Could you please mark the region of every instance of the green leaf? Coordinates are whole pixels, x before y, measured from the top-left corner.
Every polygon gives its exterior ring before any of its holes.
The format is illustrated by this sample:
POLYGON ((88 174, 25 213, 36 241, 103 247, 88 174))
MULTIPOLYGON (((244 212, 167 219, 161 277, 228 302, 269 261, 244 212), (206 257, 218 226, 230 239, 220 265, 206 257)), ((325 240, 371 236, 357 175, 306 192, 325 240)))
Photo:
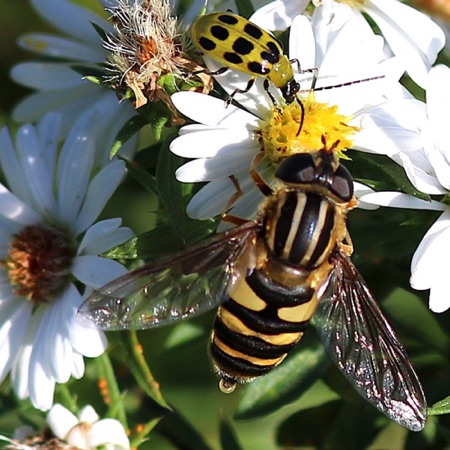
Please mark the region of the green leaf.
POLYGON ((137 333, 134 329, 126 332, 127 339, 121 339, 118 342, 121 352, 114 352, 114 356, 118 357, 123 362, 133 375, 136 381, 143 391, 158 405, 164 409, 172 410, 160 392, 159 385, 154 378, 142 353, 142 350, 137 338, 137 333))
POLYGON ((148 436, 158 423, 160 422, 161 418, 155 418, 145 423, 141 424, 131 433, 130 438, 130 447, 133 449, 138 448, 142 442, 148 440, 148 436))
POLYGON ((277 435, 277 442, 280 448, 305 448, 343 450, 354 450, 367 449, 376 435, 377 429, 374 425, 374 416, 377 412, 369 405, 364 405, 360 408, 342 401, 333 401, 326 404, 297 412, 281 423, 277 435))
POLYGON ((122 127, 119 131, 113 143, 112 147, 110 151, 110 158, 113 158, 124 144, 126 142, 141 130, 144 126, 148 124, 147 120, 141 115, 135 115, 128 120, 122 127))
POLYGON ((103 41, 107 39, 107 34, 105 30, 100 26, 94 22, 91 22, 91 24, 99 36, 103 41))
POLYGON ((376 190, 395 190, 410 194, 422 199, 429 200, 430 196, 415 189, 402 167, 386 156, 370 154, 349 150, 347 154, 351 159, 346 161, 345 165, 350 171, 354 179, 368 185, 376 190))
POLYGON ((238 11, 238 14, 242 16, 243 17, 248 18, 253 14, 255 10, 250 0, 240 0, 236 2, 236 6, 238 11))
POLYGON ((165 139, 160 150, 156 172, 156 178, 158 186, 159 195, 168 215, 169 223, 180 237, 183 239, 186 220, 185 206, 181 183, 176 180, 175 175, 176 169, 182 164, 183 160, 170 152, 169 147, 170 139, 165 139))
POLYGON ((155 140, 159 141, 161 139, 162 133, 166 124, 170 123, 172 115, 170 111, 166 106, 164 102, 160 101, 150 103, 147 108, 144 109, 146 117, 151 127, 152 132, 155 140))
POLYGON ((228 421, 224 418, 222 418, 220 424, 220 436, 221 448, 224 450, 243 450, 238 440, 235 432, 228 421))
POLYGON ((435 415, 449 414, 450 412, 450 396, 442 400, 435 403, 432 407, 428 408, 427 413, 432 416, 435 415))
POLYGON ((132 237, 131 239, 120 245, 102 254, 103 257, 114 259, 138 259, 137 241, 137 237, 132 237))
POLYGON ((138 165, 131 161, 127 160, 123 158, 126 164, 129 174, 137 181, 147 190, 152 193, 158 196, 159 193, 155 176, 143 169, 138 165))
POLYGON ((168 350, 187 345, 191 345, 200 339, 203 339, 205 332, 204 328, 193 322, 186 321, 180 323, 171 331, 164 344, 164 348, 168 350))
MULTIPOLYGON (((273 412, 285 405, 293 402, 313 384, 320 376, 329 363, 324 346, 315 339, 315 343, 291 355, 278 367, 268 374, 256 380, 247 387, 239 403, 235 416, 238 419, 247 419, 259 417, 273 412)), ((297 345, 304 345, 306 342, 301 342, 297 345)))
POLYGON ((419 297, 411 292, 401 288, 395 288, 387 297, 382 304, 389 317, 393 319, 404 331, 414 337, 414 340, 421 343, 427 350, 434 349, 446 357, 448 357, 450 350, 450 339, 431 312, 419 297))
MULTIPOLYGON (((157 431, 164 436, 171 442, 172 442, 175 448, 186 450, 211 450, 211 447, 207 444, 203 438, 187 420, 180 414, 175 411, 174 413, 167 415, 163 421, 161 421, 157 428, 157 431)), ((194 404, 191 408, 195 408, 194 404)))

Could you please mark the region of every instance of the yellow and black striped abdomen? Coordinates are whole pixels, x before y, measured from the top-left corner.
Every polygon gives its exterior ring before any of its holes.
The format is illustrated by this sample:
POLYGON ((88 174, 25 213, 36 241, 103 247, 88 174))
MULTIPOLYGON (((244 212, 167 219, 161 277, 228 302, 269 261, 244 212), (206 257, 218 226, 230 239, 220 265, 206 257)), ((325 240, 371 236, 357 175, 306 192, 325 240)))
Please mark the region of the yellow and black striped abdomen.
POLYGON ((265 374, 281 362, 302 336, 317 305, 315 290, 307 284, 302 284, 292 287, 288 287, 273 281, 263 268, 254 271, 250 276, 242 280, 233 292, 230 299, 220 307, 214 326, 211 344, 211 353, 220 375, 231 384, 235 381, 244 382, 265 374))

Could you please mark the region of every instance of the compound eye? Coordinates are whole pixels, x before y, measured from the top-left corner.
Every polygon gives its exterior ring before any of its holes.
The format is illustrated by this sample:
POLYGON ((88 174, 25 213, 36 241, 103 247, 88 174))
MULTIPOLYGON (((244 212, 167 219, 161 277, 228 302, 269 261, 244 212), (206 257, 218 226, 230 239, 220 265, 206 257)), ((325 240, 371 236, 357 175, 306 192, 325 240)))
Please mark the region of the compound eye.
POLYGON ((300 153, 289 157, 282 161, 274 175, 283 182, 297 184, 309 184, 314 182, 317 177, 316 169, 313 157, 307 153, 300 153))
POLYGON ((351 175, 347 168, 340 164, 330 183, 329 187, 332 192, 344 201, 347 202, 351 200, 353 196, 354 190, 353 180, 351 175))

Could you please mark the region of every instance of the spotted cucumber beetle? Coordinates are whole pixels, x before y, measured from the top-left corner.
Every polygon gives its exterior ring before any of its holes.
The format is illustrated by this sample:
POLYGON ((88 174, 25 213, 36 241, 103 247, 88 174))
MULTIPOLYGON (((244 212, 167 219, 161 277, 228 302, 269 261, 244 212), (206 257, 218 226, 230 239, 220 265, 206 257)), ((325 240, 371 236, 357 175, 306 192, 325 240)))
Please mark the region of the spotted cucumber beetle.
POLYGON ((199 17, 190 28, 190 33, 193 43, 208 56, 226 66, 211 74, 216 75, 221 74, 231 68, 252 75, 245 89, 236 89, 227 100, 228 105, 237 93, 246 93, 251 89, 257 77, 264 78, 264 88, 275 105, 275 100, 269 90, 269 81, 280 90, 287 104, 291 103, 297 99, 296 95, 300 88, 299 83, 295 80, 292 63, 296 61, 299 66, 298 60, 289 60, 283 52, 282 44, 271 34, 240 16, 229 12, 216 12, 199 17))

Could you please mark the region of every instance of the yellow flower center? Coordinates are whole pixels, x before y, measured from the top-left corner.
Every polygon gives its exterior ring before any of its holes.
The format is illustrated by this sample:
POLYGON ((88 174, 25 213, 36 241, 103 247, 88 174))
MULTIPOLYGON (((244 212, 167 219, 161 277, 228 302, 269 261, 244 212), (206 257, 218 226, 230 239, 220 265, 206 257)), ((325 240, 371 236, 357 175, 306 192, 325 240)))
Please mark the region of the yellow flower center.
POLYGON ((360 131, 358 127, 349 125, 351 117, 338 114, 338 107, 316 102, 312 93, 302 102, 305 111, 301 128, 302 110, 298 102, 294 102, 280 109, 274 108, 271 116, 262 131, 262 139, 265 155, 272 163, 278 163, 285 158, 294 154, 306 152, 312 152, 323 149, 328 149, 336 153, 339 157, 343 157, 343 152, 352 146, 355 132, 360 131))
POLYGON ((61 230, 41 225, 27 226, 15 235, 9 246, 8 257, 2 264, 6 269, 11 283, 14 287, 16 295, 23 296, 36 303, 48 302, 50 296, 56 293, 66 284, 70 271, 70 267, 73 256, 73 251, 68 243, 67 236, 61 230))

